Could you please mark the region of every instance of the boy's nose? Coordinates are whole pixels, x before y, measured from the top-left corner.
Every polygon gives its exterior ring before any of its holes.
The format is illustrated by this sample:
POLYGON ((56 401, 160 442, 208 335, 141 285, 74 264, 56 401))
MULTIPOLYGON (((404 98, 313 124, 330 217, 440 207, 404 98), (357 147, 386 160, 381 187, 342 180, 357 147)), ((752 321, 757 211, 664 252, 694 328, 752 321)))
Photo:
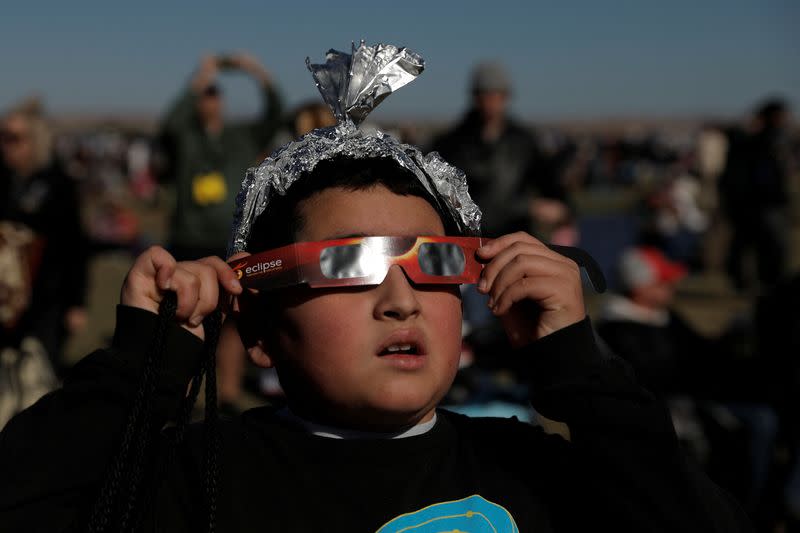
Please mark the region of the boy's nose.
POLYGON ((378 293, 378 299, 375 306, 374 313, 375 318, 379 320, 405 320, 420 313, 420 304, 415 290, 410 283, 405 273, 399 265, 392 265, 389 269, 384 280, 376 289, 378 293))

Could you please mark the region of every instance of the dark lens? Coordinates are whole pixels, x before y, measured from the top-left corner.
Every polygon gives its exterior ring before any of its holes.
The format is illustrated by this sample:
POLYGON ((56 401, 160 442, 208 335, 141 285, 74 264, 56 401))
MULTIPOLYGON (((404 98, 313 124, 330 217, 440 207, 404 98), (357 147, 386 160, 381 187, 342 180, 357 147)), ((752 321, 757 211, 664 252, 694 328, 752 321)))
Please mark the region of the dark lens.
POLYGON ((218 97, 221 92, 220 87, 214 84, 210 84, 202 92, 203 96, 208 97, 218 97))
POLYGON ((16 144, 22 141, 22 136, 13 132, 0 132, 0 143, 7 144, 16 144))
POLYGON ((371 274, 374 269, 374 262, 370 259, 374 256, 367 247, 357 244, 353 245, 334 246, 323 249, 320 255, 320 265, 323 275, 328 278, 337 279, 341 279, 363 277, 371 274))
POLYGON ((418 257, 420 268, 425 274, 437 276, 448 276, 459 275, 463 273, 466 261, 462 248, 456 244, 450 243, 422 243, 419 248, 418 257))

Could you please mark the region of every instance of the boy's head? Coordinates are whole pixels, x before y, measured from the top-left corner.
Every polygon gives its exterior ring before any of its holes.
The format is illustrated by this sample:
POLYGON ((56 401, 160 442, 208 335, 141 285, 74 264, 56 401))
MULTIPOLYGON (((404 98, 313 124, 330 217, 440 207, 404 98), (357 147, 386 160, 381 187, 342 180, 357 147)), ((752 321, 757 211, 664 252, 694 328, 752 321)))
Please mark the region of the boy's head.
MULTIPOLYGON (((452 285, 415 286, 398 266, 392 266, 381 285, 340 289, 312 289, 302 286, 260 294, 243 307, 243 332, 252 360, 263 366, 276 366, 292 408, 309 418, 341 426, 378 429, 405 426, 427 419, 454 379, 460 352, 461 304, 458 289, 452 285)), ((449 215, 443 213, 415 176, 390 159, 352 159, 340 157, 319 163, 310 174, 300 177, 284 196, 274 196, 269 207, 253 225, 247 251, 254 253, 295 242, 327 240, 352 236, 404 236, 456 234, 457 226, 449 215)))

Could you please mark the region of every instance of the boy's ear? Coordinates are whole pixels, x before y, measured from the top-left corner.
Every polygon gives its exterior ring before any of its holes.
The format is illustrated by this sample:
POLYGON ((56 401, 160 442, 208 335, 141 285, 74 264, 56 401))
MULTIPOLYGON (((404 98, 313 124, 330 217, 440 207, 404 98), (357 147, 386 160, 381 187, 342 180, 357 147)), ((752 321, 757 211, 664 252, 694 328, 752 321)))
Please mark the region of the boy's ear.
MULTIPOLYGON (((274 366, 273 359, 262 337, 263 332, 257 326, 257 321, 253 319, 258 315, 259 306, 252 295, 243 295, 238 298, 238 306, 236 318, 236 323, 239 334, 242 341, 252 362, 257 366, 265 368, 270 368, 274 366)), ((261 322, 263 328, 263 319, 261 322)))

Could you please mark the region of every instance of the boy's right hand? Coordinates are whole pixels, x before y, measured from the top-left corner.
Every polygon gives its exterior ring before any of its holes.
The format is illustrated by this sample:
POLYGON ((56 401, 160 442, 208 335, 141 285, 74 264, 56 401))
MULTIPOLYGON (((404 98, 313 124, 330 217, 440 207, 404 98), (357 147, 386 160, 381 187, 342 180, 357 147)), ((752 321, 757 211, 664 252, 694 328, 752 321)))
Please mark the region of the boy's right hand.
POLYGON ((177 262, 166 250, 158 246, 153 246, 140 255, 127 275, 122 287, 120 300, 121 304, 138 308, 157 313, 166 291, 174 291, 177 295, 177 307, 176 318, 180 325, 200 338, 204 338, 202 320, 217 308, 220 295, 220 286, 229 294, 235 296, 241 294, 242 288, 233 270, 222 259, 213 256, 194 261, 177 262))

